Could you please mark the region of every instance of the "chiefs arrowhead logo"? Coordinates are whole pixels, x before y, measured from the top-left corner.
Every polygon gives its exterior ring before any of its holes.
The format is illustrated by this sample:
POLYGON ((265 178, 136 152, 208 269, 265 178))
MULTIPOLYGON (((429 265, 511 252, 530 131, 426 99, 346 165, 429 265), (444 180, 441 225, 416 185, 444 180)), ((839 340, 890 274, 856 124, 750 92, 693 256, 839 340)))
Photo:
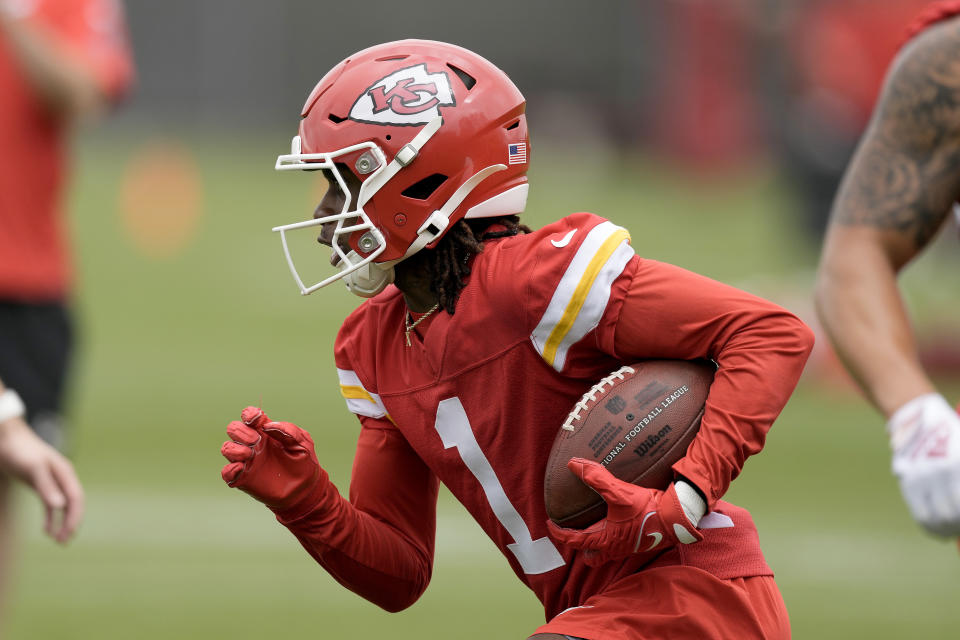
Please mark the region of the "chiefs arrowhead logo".
POLYGON ((445 72, 428 73, 425 63, 399 70, 379 80, 358 97, 351 109, 349 118, 356 121, 376 124, 410 126, 426 124, 439 115, 439 107, 456 105, 449 78, 445 72))

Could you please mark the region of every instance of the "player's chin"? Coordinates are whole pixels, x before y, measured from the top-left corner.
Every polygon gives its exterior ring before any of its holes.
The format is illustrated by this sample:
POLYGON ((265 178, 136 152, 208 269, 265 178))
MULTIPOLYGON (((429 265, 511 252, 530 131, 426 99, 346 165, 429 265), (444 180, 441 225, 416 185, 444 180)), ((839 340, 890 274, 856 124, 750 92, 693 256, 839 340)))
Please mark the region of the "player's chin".
MULTIPOLYGON (((332 250, 330 257, 330 263, 333 267, 338 268, 343 261, 340 253, 336 250, 332 250)), ((351 249, 348 244, 347 246, 341 246, 340 249, 345 255, 350 252, 351 249)))

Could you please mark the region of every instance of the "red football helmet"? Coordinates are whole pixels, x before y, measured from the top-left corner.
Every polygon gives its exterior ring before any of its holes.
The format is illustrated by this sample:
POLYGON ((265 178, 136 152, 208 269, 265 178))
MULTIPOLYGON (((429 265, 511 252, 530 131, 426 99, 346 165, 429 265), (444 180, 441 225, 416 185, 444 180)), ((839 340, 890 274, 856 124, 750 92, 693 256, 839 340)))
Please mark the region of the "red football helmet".
POLYGON ((524 98, 506 74, 484 58, 458 46, 435 41, 405 40, 370 47, 342 61, 321 79, 305 102, 298 136, 293 139, 291 154, 278 157, 276 169, 329 170, 347 198, 339 214, 278 227, 290 268, 304 295, 343 277, 349 289, 365 298, 376 294, 393 280, 393 265, 441 238, 450 224, 462 218, 511 215, 522 212, 526 202, 529 147, 524 98), (292 230, 319 225, 336 221, 332 247, 340 259, 339 273, 306 287, 294 266, 285 234, 292 230), (345 166, 362 184, 354 203, 341 173, 345 166), (350 250, 346 251, 339 246, 344 238, 350 250))

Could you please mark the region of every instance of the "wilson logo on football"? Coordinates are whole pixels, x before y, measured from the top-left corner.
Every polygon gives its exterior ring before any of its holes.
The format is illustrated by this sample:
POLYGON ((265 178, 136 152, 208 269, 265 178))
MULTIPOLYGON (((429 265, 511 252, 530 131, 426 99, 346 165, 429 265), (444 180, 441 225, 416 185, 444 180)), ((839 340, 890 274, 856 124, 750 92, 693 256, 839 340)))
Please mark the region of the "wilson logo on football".
POLYGON ((397 125, 425 125, 439 115, 439 107, 456 105, 448 75, 444 72, 428 73, 425 63, 397 71, 379 80, 358 97, 351 109, 349 116, 352 120, 374 124, 397 125))

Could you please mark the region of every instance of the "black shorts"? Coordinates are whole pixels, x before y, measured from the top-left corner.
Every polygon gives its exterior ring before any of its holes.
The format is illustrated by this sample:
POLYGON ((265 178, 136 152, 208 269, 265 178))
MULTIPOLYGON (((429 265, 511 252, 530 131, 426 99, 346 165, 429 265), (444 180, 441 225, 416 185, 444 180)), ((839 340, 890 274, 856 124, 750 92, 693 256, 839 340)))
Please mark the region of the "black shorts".
POLYGON ((27 420, 40 436, 56 446, 62 446, 62 412, 67 376, 73 344, 73 327, 70 314, 63 303, 16 303, 0 301, 0 380, 20 395, 27 408, 27 420))

